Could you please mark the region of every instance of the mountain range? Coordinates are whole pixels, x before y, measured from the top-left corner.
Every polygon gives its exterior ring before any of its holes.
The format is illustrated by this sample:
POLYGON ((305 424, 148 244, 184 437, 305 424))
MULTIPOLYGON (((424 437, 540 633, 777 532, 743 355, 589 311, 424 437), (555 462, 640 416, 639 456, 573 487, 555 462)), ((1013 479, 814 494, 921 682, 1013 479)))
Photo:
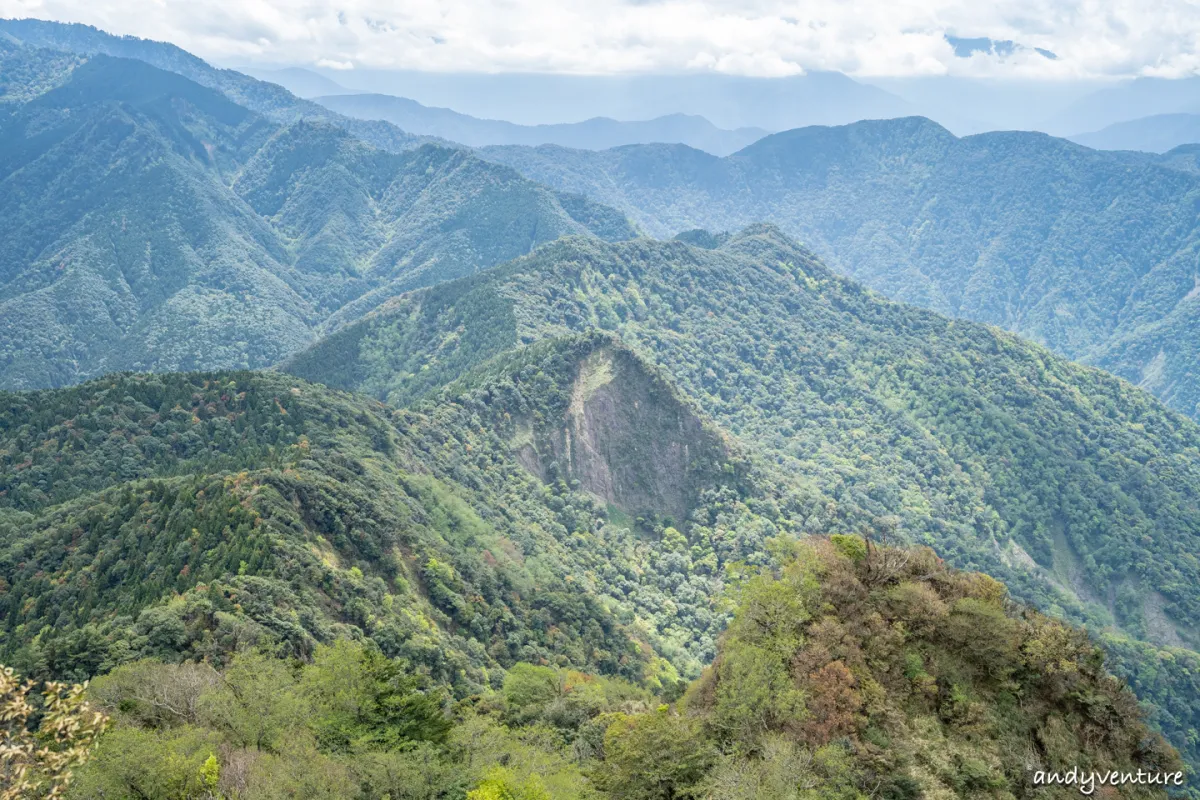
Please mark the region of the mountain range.
POLYGON ((1158 115, 1195 112, 1200 110, 1200 105, 1197 101, 1197 89, 1200 85, 1200 78, 1190 77, 1175 79, 1143 77, 1098 90, 1079 99, 1062 110, 1058 116, 1059 126, 1056 131, 1067 125, 1074 131, 1096 131, 1117 123, 1158 115))
POLYGON ((364 121, 341 116, 313 102, 300 99, 277 84, 256 79, 233 70, 215 68, 203 60, 171 44, 125 36, 114 36, 91 26, 48 22, 34 19, 0 19, 0 36, 7 45, 23 45, 44 50, 66 52, 85 57, 100 55, 137 60, 182 76, 202 86, 221 92, 234 102, 280 124, 286 124, 304 119, 322 121, 348 131, 358 138, 382 149, 397 152, 417 146, 430 140, 409 134, 388 123, 364 121))
MULTIPOLYGON (((379 150, 324 122, 301 120, 282 127, 196 83, 137 61, 95 56, 68 73, 54 53, 44 61, 48 73, 65 82, 27 102, 4 104, 0 118, 3 260, 0 302, 5 332, 0 384, 12 387, 61 385, 113 370, 269 366, 304 344, 335 316, 345 320, 396 292, 505 261, 561 234, 589 232, 621 238, 634 234, 622 215, 577 197, 562 196, 460 150, 428 146, 395 154, 379 150)), ((23 49, 4 45, 0 57, 29 58, 23 49)))
POLYGON ((0 441, 0 660, 33 679, 97 680, 85 696, 114 721, 68 790, 73 798, 214 796, 554 798, 771 797, 1035 797, 1031 769, 1144 768, 1159 772, 1200 764, 1200 560, 1200 428, 1193 415, 1195 153, 1102 153, 1044 135, 1009 133, 958 138, 923 118, 787 130, 722 158, 678 144, 630 145, 597 152, 556 147, 452 147, 343 115, 158 44, 28 20, 0 23, 0 441), (1179 412, 1127 381, 1067 356, 1130 373, 1179 412))
MULTIPOLYGON (((1097 369, 1078 366, 993 328, 950 320, 883 300, 832 272, 773 228, 759 226, 729 238, 690 236, 702 246, 641 240, 613 245, 570 239, 551 244, 516 262, 396 300, 288 360, 282 368, 307 380, 364 392, 402 406, 429 396, 440 385, 513 347, 573 331, 608 328, 671 377, 716 423, 748 444, 794 492, 785 507, 811 531, 891 527, 902 540, 927 543, 952 563, 1002 577, 1018 597, 1103 629, 1115 626, 1160 646, 1196 645, 1189 621, 1194 577, 1164 574, 1168 564, 1191 569, 1189 533, 1195 523, 1200 476, 1190 455, 1200 441, 1200 427, 1097 369)), ((1160 684, 1152 700, 1174 727, 1190 718, 1186 672, 1167 679, 1160 656, 1112 642, 1126 676, 1160 684)))
POLYGON ((218 790, 246 798, 411 796, 472 791, 567 800, 638 796, 710 785, 721 797, 764 797, 762 782, 803 783, 849 799, 864 787, 895 786, 899 796, 977 796, 981 785, 1025 796, 1030 766, 1065 769, 1078 758, 1098 767, 1179 770, 1175 753, 1144 726, 1132 695, 1108 674, 1087 635, 1005 602, 1002 585, 988 576, 952 571, 928 549, 908 551, 848 535, 795 540, 807 502, 773 482, 642 357, 605 334, 558 337, 508 351, 404 411, 269 371, 111 376, 71 389, 0 395, 0 560, 3 658, 29 674, 97 678, 87 696, 116 722, 71 784, 71 798, 168 797, 218 790), (725 576, 750 571, 734 607, 725 601, 725 576), (679 678, 715 661, 690 687, 679 678))
POLYGON ((711 72, 679 74, 579 75, 540 73, 446 73, 360 69, 337 74, 338 81, 358 91, 409 98, 426 106, 446 108, 481 119, 504 120, 526 126, 579 122, 599 116, 619 120, 651 120, 667 114, 702 116, 720 129, 758 128, 774 131, 814 124, 841 124, 864 118, 887 118, 914 113, 913 107, 895 95, 837 72, 815 72, 769 79, 711 72))
POLYGON ((737 130, 721 130, 702 117, 682 114, 674 114, 643 121, 619 121, 607 118, 593 118, 582 122, 524 126, 503 121, 478 119, 443 108, 430 108, 405 98, 373 94, 354 94, 318 97, 315 102, 346 116, 370 120, 385 120, 411 133, 433 136, 471 146, 552 144, 575 148, 601 150, 628 144, 660 142, 680 143, 721 156, 730 154, 767 135, 767 131, 757 128, 741 128, 737 130))
POLYGON ((1200 190, 1200 177, 1165 157, 1102 153, 1042 134, 1014 132, 957 137, 927 119, 911 118, 802 129, 772 135, 724 159, 678 145, 627 146, 598 153, 547 146, 482 148, 481 154, 560 190, 578 192, 623 211, 647 232, 664 237, 692 228, 730 230, 757 220, 770 220, 811 247, 837 269, 892 297, 950 315, 1000 325, 1068 356, 1101 366, 1151 391, 1178 410, 1196 415, 1200 386, 1193 368, 1198 327, 1190 323, 1197 307, 1195 253, 1199 235, 1192 207, 1200 190))

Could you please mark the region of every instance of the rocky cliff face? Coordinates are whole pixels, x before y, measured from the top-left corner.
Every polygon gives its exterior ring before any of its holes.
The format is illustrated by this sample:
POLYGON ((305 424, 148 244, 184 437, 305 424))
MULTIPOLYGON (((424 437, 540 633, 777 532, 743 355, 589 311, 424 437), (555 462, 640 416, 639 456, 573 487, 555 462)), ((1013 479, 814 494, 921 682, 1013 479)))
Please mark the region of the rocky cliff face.
POLYGON ((720 433, 700 417, 655 370, 614 340, 598 335, 580 343, 556 388, 557 397, 549 414, 526 411, 513 415, 514 429, 510 442, 523 465, 544 480, 578 481, 580 488, 632 515, 651 513, 682 522, 690 512, 697 492, 723 471, 731 455, 720 433))

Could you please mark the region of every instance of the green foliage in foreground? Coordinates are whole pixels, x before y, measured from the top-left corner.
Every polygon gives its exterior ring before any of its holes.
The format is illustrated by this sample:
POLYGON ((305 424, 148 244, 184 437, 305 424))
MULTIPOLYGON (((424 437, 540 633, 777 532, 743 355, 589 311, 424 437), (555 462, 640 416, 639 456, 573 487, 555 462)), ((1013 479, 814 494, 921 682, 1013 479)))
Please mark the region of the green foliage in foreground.
MULTIPOLYGON (((222 671, 205 664, 130 663, 94 682, 88 696, 117 720, 73 785, 69 797, 156 800, 221 797, 233 800, 286 797, 598 800, 889 798, 1075 797, 1076 789, 1033 791, 1035 770, 1177 770, 1177 756, 1144 727, 1131 694, 1102 670, 1102 656, 1081 632, 1012 604, 993 578, 949 570, 927 549, 905 550, 866 544, 855 536, 806 542, 777 540, 782 567, 749 577, 738 589, 738 609, 714 664, 676 703, 677 689, 660 698, 626 681, 541 665, 515 664, 498 688, 454 703, 435 686, 414 679, 372 647, 345 641, 319 647, 309 662, 296 662, 242 652, 222 671)), ((1163 797, 1161 791, 1133 791, 1126 797, 1163 797)))

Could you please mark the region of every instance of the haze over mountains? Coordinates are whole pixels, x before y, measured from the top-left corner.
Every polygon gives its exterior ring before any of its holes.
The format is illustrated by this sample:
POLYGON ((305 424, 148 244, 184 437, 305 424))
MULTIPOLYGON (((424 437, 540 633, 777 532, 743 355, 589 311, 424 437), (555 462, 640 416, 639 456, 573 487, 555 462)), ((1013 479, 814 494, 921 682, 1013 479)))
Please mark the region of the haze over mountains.
POLYGON ((767 131, 757 128, 743 128, 731 131, 719 129, 703 117, 675 114, 639 122, 619 121, 607 118, 593 118, 582 122, 524 126, 503 121, 477 119, 446 109, 424 107, 415 101, 386 95, 359 94, 318 97, 316 102, 341 114, 362 119, 386 120, 409 132, 434 136, 472 146, 556 144, 567 147, 598 150, 629 144, 664 142, 680 143, 718 155, 728 155, 767 135, 767 131))
POLYGON ((453 74, 357 70, 338 81, 360 90, 408 98, 424 105, 449 108, 478 118, 508 121, 523 125, 553 124, 605 117, 623 121, 650 120, 671 112, 702 117, 726 131, 750 126, 775 131, 809 124, 838 124, 863 118, 890 117, 912 112, 905 102, 893 95, 835 72, 820 72, 776 79, 756 78, 720 74, 603 76, 539 74, 453 74))
MULTIPOLYGON (((514 146, 471 148, 343 112, 361 102, 419 116, 443 112, 373 95, 339 95, 332 109, 165 45, 48 23, 3 21, 0 40, 0 659, 34 678, 100 679, 92 695, 117 721, 71 790, 75 798, 212 796, 553 798, 797 797, 801 786, 821 797, 1035 797, 1030 768, 1175 768, 1177 754, 1142 725, 1142 714, 1194 768, 1200 764, 1200 424, 1200 324, 1195 153, 1104 153, 1039 133, 994 133, 962 138, 915 116, 782 131, 723 158, 680 143, 631 144, 604 150, 514 146), (192 693, 166 710, 154 691, 192 693)), ((791 80, 593 81, 597 101, 651 106, 666 85, 723 113, 838 114, 893 102, 883 91, 820 72, 791 80)), ((486 122, 445 112, 461 130, 486 122)), ((544 81, 550 96, 580 83, 544 81)))
POLYGON ((236 70, 260 80, 280 85, 299 98, 312 99, 322 96, 336 96, 363 93, 359 90, 350 89, 330 78, 311 70, 297 67, 274 69, 259 69, 252 67, 241 67, 236 70))
POLYGON ((1095 132, 1073 136, 1072 140, 1089 147, 1105 150, 1126 150, 1159 153, 1165 153, 1177 147, 1200 142, 1200 114, 1190 113, 1162 114, 1115 123, 1095 132))
POLYGON ((387 123, 363 121, 340 116, 315 103, 300 99, 276 84, 258 80, 236 71, 216 68, 199 58, 171 44, 111 35, 90 26, 54 23, 31 19, 0 19, 0 34, 7 43, 68 52, 84 56, 102 55, 139 60, 164 70, 178 74, 201 85, 222 92, 232 101, 284 125, 301 119, 320 120, 347 130, 359 138, 378 147, 396 152, 420 145, 425 139, 408 134, 387 123))

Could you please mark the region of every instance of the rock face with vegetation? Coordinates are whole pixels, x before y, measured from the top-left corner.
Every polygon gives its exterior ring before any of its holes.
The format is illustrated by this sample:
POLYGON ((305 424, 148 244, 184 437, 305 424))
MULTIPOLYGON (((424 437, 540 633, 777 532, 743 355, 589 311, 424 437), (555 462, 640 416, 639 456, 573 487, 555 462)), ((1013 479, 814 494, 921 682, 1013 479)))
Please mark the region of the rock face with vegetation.
POLYGON ((1194 212, 1200 178, 1174 157, 1100 152, 1038 133, 1004 132, 957 138, 928 119, 908 118, 793 130, 767 137, 724 159, 679 145, 639 145, 597 152, 548 147, 485 147, 484 157, 515 167, 526 176, 563 190, 578 192, 622 210, 653 236, 670 236, 693 227, 727 232, 761 220, 773 222, 820 254, 835 269, 895 298, 947 314, 1002 326, 1069 357, 1102 366, 1151 391, 1177 410, 1196 417, 1200 386, 1192 369, 1197 351, 1196 252, 1200 238, 1194 212))
POLYGON ((763 560, 763 540, 778 531, 762 504, 776 490, 630 352, 600 336, 557 340, 515 355, 503 368, 465 377, 442 398, 401 412, 277 374, 229 373, 107 378, 74 389, 4 395, 0 531, 4 660, 29 674, 84 678, 136 657, 186 657, 220 662, 232 651, 258 643, 301 658, 337 636, 371 637, 388 654, 463 693, 485 689, 517 660, 547 661, 656 683, 700 670, 728 616, 720 595, 726 563, 763 560), (598 455, 556 465, 547 448, 539 475, 529 470, 529 447, 550 447, 575 426, 580 386, 599 362, 616 365, 613 378, 626 386, 603 405, 611 423, 647 420, 648 430, 668 430, 690 458, 667 457, 632 465, 604 441, 596 441, 598 455), (631 475, 645 481, 645 488, 630 488, 631 475))
POLYGON ((429 145, 399 154, 380 151, 325 123, 302 120, 280 127, 213 90, 137 61, 96 56, 80 65, 55 53, 5 45, 0 62, 40 65, 52 89, 0 105, 0 312, 4 333, 0 348, 0 384, 13 389, 63 385, 110 371, 267 367, 309 342, 322 327, 353 318, 394 293, 499 263, 565 233, 627 238, 634 233, 621 215, 578 197, 561 196, 461 151, 429 145))
MULTIPOLYGON (((667 515, 674 520, 686 520, 697 503, 696 487, 719 480, 723 467, 733 459, 720 433, 701 418, 668 382, 625 348, 602 336, 586 340, 598 343, 578 362, 568 390, 557 395, 566 407, 557 406, 541 411, 531 410, 509 419, 513 432, 511 443, 521 463, 544 480, 562 479, 636 517, 644 513, 667 515)), ((503 358, 488 370, 512 369, 512 362, 503 358)))

